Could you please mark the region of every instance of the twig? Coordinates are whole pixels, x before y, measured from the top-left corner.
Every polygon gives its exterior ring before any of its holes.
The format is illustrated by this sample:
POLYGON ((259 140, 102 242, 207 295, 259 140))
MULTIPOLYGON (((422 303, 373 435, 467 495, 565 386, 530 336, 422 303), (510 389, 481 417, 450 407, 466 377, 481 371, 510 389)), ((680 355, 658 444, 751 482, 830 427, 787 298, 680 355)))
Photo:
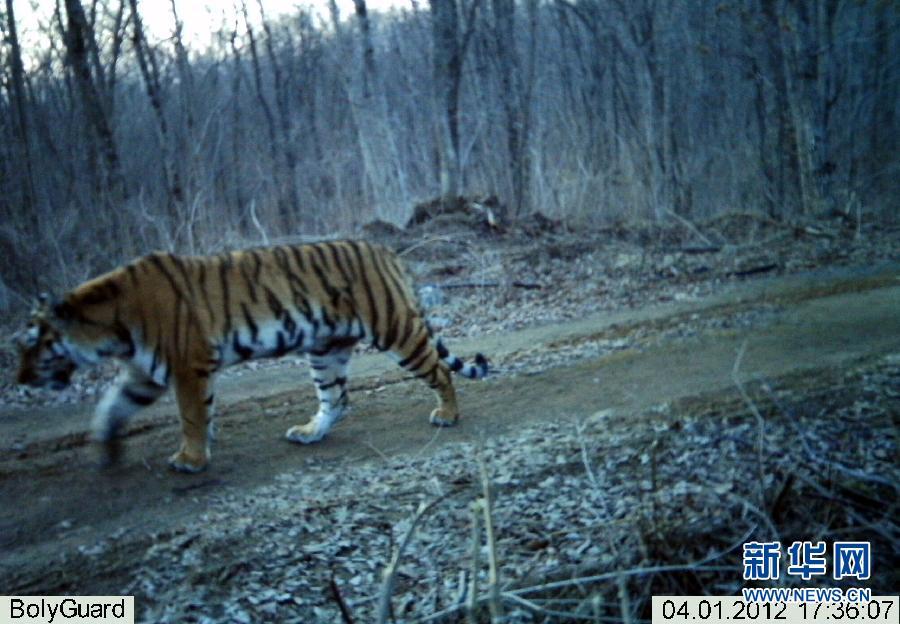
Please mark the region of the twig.
POLYGON ((590 600, 591 608, 593 615, 593 620, 595 624, 601 621, 601 596, 599 593, 595 593, 590 600))
POLYGON ((386 461, 386 462, 391 460, 385 453, 375 446, 369 442, 363 439, 362 443, 379 456, 382 460, 386 461))
POLYGON ((711 253, 717 253, 721 251, 723 247, 716 245, 688 245, 668 250, 671 252, 689 254, 695 255, 711 253))
POLYGON ((599 487, 591 465, 584 439, 585 424, 581 422, 577 422, 575 425, 581 453, 581 458, 589 481, 594 488, 599 487))
POLYGON ((466 571, 462 569, 458 573, 457 594, 453 604, 461 605, 466 602, 468 587, 468 580, 466 571))
POLYGON ((420 457, 435 441, 441 433, 444 428, 442 427, 436 427, 434 432, 431 438, 421 447, 420 447, 412 457, 414 459, 420 457))
POLYGON ((623 624, 632 624, 631 609, 626 577, 621 575, 616 579, 617 585, 617 591, 620 607, 621 620, 623 624))
POLYGON ((772 504, 769 514, 771 516, 773 523, 779 523, 783 517, 785 511, 787 507, 787 502, 792 492, 793 484, 796 478, 794 474, 789 474, 782 484, 772 504))
POLYGON ((469 288, 497 288, 505 286, 520 288, 528 290, 535 290, 542 289, 542 285, 537 283, 514 280, 515 281, 504 283, 495 281, 489 282, 459 282, 439 284, 438 288, 446 289, 469 288))
POLYGON ((330 590, 334 599, 337 604, 341 614, 342 621, 346 624, 354 624, 354 620, 351 612, 342 595, 335 579, 333 571, 332 572, 329 583, 330 590))
POLYGON ((261 235, 264 245, 269 245, 269 238, 266 232, 260 222, 257 216, 256 211, 256 202, 253 198, 250 203, 250 214, 251 220, 254 225, 261 235))
POLYGON ((675 218, 705 242, 710 247, 715 247, 715 244, 706 236, 692 223, 672 210, 666 210, 667 213, 675 218))
POLYGON ((832 239, 837 237, 831 232, 826 231, 813 226, 803 226, 797 229, 811 236, 832 239))
POLYGON ((466 602, 466 615, 467 619, 470 624, 477 624, 478 573, 480 565, 479 562, 481 547, 481 528, 480 523, 482 511, 481 507, 483 503, 479 500, 475 500, 471 505, 472 525, 472 555, 471 578, 469 586, 468 598, 466 602))
POLYGON ((778 263, 770 263, 756 266, 747 269, 732 271, 730 275, 742 277, 772 271, 778 267, 778 263))
POLYGON ((739 349, 733 367, 731 375, 733 382, 736 386, 743 400, 753 414, 757 422, 758 427, 757 444, 757 457, 759 473, 758 478, 758 485, 759 505, 761 509, 765 509, 764 481, 764 458, 763 453, 765 421, 755 404, 749 396, 740 380, 739 376, 740 368, 747 344, 745 339, 739 349))
POLYGON ((479 465, 483 489, 483 513, 488 550, 489 576, 488 580, 489 606, 492 624, 500 621, 502 617, 502 604, 500 600, 500 587, 496 548, 496 542, 492 515, 493 503, 489 477, 483 457, 479 457, 479 465))
POLYGON ((571 612, 558 611, 545 608, 529 600, 523 598, 512 593, 504 592, 502 595, 503 599, 516 604, 532 612, 546 617, 561 618, 569 620, 594 621, 594 617, 571 612))
POLYGON ((767 527, 773 539, 777 540, 780 539, 778 529, 775 525, 767 509, 755 505, 749 500, 732 491, 726 495, 729 499, 737 501, 741 503, 745 511, 752 513, 758 517, 767 527))
POLYGON ((437 505, 451 496, 463 490, 455 490, 437 498, 428 504, 421 503, 408 528, 384 571, 384 577, 379 602, 377 623, 383 624, 387 622, 391 609, 391 596, 399 565, 400 558, 411 540, 419 521, 437 505))
POLYGON ((455 241, 451 236, 433 236, 420 241, 402 250, 397 252, 398 256, 402 257, 423 246, 436 242, 442 242, 454 244, 460 244, 460 241, 455 241))

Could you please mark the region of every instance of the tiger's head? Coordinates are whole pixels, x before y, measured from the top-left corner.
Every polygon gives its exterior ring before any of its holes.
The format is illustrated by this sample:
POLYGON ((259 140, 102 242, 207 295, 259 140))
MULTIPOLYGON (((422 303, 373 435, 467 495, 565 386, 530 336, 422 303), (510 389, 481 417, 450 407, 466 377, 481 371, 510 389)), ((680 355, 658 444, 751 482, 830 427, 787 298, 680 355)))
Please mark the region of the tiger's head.
POLYGON ((17 379, 17 383, 40 387, 48 386, 55 390, 61 390, 69 385, 72 374, 77 366, 66 343, 65 334, 65 322, 53 311, 58 305, 50 305, 48 295, 41 295, 33 309, 29 320, 24 330, 17 333, 14 338, 20 351, 20 363, 17 379))
POLYGON ((61 300, 53 300, 43 293, 36 302, 26 328, 16 335, 20 356, 18 383, 39 387, 48 386, 59 391, 68 386, 73 372, 79 366, 97 363, 106 357, 130 357, 134 352, 135 346, 130 332, 121 320, 119 306, 113 304, 120 289, 108 278, 98 278, 82 285, 69 293, 61 300))

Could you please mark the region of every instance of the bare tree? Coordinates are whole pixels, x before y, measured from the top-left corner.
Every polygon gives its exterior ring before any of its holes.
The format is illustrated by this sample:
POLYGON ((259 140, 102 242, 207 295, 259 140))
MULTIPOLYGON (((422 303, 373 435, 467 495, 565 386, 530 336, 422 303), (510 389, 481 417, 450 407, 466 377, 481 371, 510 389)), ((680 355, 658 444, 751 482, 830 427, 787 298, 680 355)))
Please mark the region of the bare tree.
POLYGON ((826 65, 831 54, 831 32, 837 0, 818 0, 814 3, 786 0, 782 8, 781 55, 784 65, 786 93, 792 122, 800 183, 800 203, 802 211, 807 214, 821 212, 830 201, 830 179, 833 172, 828 156, 829 146, 828 120, 836 95, 831 93, 833 86, 829 69, 826 65))
POLYGON ((289 94, 281 63, 275 50, 273 33, 266 19, 262 0, 257 0, 262 21, 263 28, 266 35, 266 49, 274 80, 275 99, 280 128, 279 140, 286 167, 284 183, 287 187, 287 202, 288 210, 282 214, 283 226, 286 231, 292 231, 297 221, 296 217, 300 210, 299 189, 297 179, 297 153, 291 113, 289 109, 289 94))
POLYGON ((360 89, 350 89, 351 107, 353 111, 369 189, 377 214, 384 215, 393 212, 395 203, 405 203, 409 195, 405 173, 399 163, 399 156, 384 92, 375 88, 381 81, 375 57, 371 21, 365 0, 354 0, 356 22, 360 35, 361 58, 359 76, 360 89))
POLYGON ((124 224, 121 214, 122 204, 127 200, 127 189, 123 175, 118 148, 109 118, 88 61, 88 42, 94 35, 89 29, 80 0, 64 0, 67 19, 66 40, 67 59, 72 69, 87 123, 91 127, 105 166, 106 179, 105 184, 105 204, 109 206, 108 215, 113 228, 104 230, 103 237, 109 249, 120 249, 131 242, 131 234, 123 229, 124 224))
POLYGON ((433 45, 433 72, 437 109, 441 111, 438 123, 440 154, 440 195, 445 205, 455 201, 460 192, 461 177, 460 155, 459 104, 463 65, 467 47, 475 28, 475 15, 481 0, 470 0, 466 13, 465 31, 461 34, 459 22, 459 9, 456 0, 431 0, 432 37, 433 45))
MULTIPOLYGON (((242 0, 241 6, 249 45, 257 100, 264 117, 272 169, 277 172, 281 161, 278 148, 279 144, 276 133, 275 119, 263 84, 263 69, 258 50, 256 37, 249 16, 246 4, 246 0, 242 0)), ((276 173, 272 192, 277 203, 279 221, 284 224, 289 222, 291 209, 288 202, 283 193, 276 173)))
POLYGON ((433 70, 438 107, 443 114, 438 124, 441 150, 440 157, 440 193, 446 206, 455 201, 460 192, 459 133, 459 92, 462 68, 462 58, 459 40, 458 8, 455 0, 430 0, 433 29, 433 70))
POLYGON ((530 164, 529 143, 531 127, 532 94, 534 78, 537 17, 537 1, 531 0, 527 1, 528 34, 526 39, 527 51, 524 63, 517 49, 515 10, 515 0, 491 0, 494 53, 500 79, 502 105, 505 117, 506 145, 508 153, 512 195, 511 202, 514 214, 518 215, 526 209, 528 202, 527 194, 530 181, 530 164))
POLYGON ((167 200, 167 211, 173 225, 181 224, 183 218, 185 197, 181 161, 174 155, 166 112, 163 108, 163 97, 159 66, 154 51, 147 42, 137 4, 137 0, 129 0, 131 12, 132 33, 132 43, 155 118, 160 158, 162 166, 167 200))
POLYGON ((28 114, 28 108, 21 48, 19 43, 14 8, 12 0, 6 0, 6 14, 7 36, 10 50, 9 61, 11 78, 10 83, 10 91, 15 122, 13 126, 18 145, 20 161, 22 166, 22 204, 26 218, 25 223, 29 229, 28 235, 35 236, 38 228, 38 211, 31 145, 31 135, 28 114))

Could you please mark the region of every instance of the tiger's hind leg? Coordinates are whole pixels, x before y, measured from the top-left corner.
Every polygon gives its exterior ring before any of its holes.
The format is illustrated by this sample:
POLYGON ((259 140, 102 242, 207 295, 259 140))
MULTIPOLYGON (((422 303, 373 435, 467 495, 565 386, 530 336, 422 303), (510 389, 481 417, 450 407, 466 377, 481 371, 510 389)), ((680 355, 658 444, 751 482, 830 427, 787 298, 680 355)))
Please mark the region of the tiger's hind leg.
POLYGON ((410 323, 411 329, 400 343, 391 347, 391 352, 398 361, 399 365, 427 383, 437 395, 439 405, 431 412, 429 420, 432 425, 444 427, 455 425, 459 417, 459 411, 454 387, 452 382, 450 368, 442 359, 435 345, 432 341, 424 321, 416 316, 410 323))
POLYGON ((307 444, 319 441, 330 431, 331 427, 346 415, 349 403, 347 387, 347 370, 353 348, 353 344, 342 344, 326 351, 311 353, 309 357, 311 375, 315 384, 319 401, 318 411, 307 424, 291 427, 286 433, 286 438, 293 442, 307 444))
POLYGON ((141 409, 152 404, 166 391, 166 387, 158 384, 142 373, 134 369, 128 368, 121 373, 113 384, 106 392, 97 407, 92 423, 92 439, 102 446, 101 466, 108 466, 118 463, 121 456, 121 445, 120 438, 122 430, 128 419, 141 409))

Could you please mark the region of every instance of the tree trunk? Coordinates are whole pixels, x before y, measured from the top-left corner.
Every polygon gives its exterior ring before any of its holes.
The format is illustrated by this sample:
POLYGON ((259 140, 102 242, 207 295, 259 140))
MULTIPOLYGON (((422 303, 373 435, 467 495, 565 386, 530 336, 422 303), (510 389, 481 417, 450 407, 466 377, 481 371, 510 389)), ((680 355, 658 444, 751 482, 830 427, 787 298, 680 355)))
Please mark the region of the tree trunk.
POLYGON ((275 52, 272 32, 266 20, 262 0, 258 0, 259 8, 264 31, 266 35, 266 47, 269 63, 272 67, 274 82, 276 106, 280 128, 279 137, 279 142, 285 163, 286 169, 285 173, 287 189, 286 210, 282 215, 282 226, 286 234, 292 234, 295 228, 300 211, 300 200, 297 176, 297 152, 294 143, 293 126, 288 103, 289 95, 280 62, 275 52))
POLYGON ((376 213, 380 217, 387 214, 398 203, 405 203, 408 195, 405 173, 399 163, 399 156, 391 129, 384 99, 375 89, 378 79, 369 16, 365 0, 353 0, 357 25, 360 33, 362 50, 362 61, 360 65, 359 79, 361 86, 361 96, 355 95, 351 89, 351 104, 357 128, 357 134, 370 193, 375 203, 376 213))
POLYGON ((821 146, 817 142, 814 127, 814 113, 807 88, 803 81, 809 73, 802 70, 803 52, 801 28, 805 25, 798 19, 797 10, 790 0, 786 5, 785 25, 781 30, 782 56, 785 67, 786 92, 793 128, 799 175, 801 210, 803 214, 812 214, 820 212, 823 206, 823 199, 817 176, 817 164, 820 160, 819 150, 821 146))
POLYGON ((438 123, 440 152, 440 193, 443 204, 447 207, 455 202, 460 193, 459 130, 459 94, 462 65, 462 59, 460 51, 458 14, 456 0, 431 0, 433 47, 433 75, 437 105, 442 114, 438 123))
POLYGON ((262 73, 255 35, 250 23, 245 0, 242 0, 242 10, 250 46, 251 58, 257 97, 264 115, 268 137, 268 143, 272 166, 275 171, 273 189, 277 201, 278 217, 282 224, 290 221, 290 210, 289 203, 284 196, 277 173, 280 168, 280 161, 275 122, 271 107, 265 95, 262 79, 262 73))
MULTIPOLYGON (((493 16, 495 55, 500 78, 502 104, 505 116, 506 141, 509 160, 509 168, 512 196, 511 204, 512 214, 517 218, 527 209, 530 166, 530 160, 528 156, 530 124, 530 116, 527 108, 531 105, 527 98, 533 82, 534 36, 529 43, 528 71, 524 81, 521 73, 521 63, 516 50, 515 21, 515 0, 492 0, 491 4, 493 16)), ((528 2, 531 35, 536 27, 536 2, 528 2)))
POLYGON ((236 41, 237 37, 237 31, 233 30, 230 37, 230 46, 233 60, 232 71, 231 96, 231 167, 230 184, 234 197, 234 203, 236 211, 238 232, 243 236, 248 236, 250 232, 250 222, 242 172, 243 168, 244 151, 243 111, 241 105, 241 97, 243 78, 243 69, 236 41))
MULTIPOLYGON (((158 67, 153 51, 147 42, 144 32, 141 18, 137 6, 137 0, 129 0, 133 32, 132 41, 156 123, 156 130, 163 173, 168 213, 173 231, 179 231, 184 218, 184 195, 181 169, 173 156, 169 128, 162 102, 162 95, 158 67)), ((174 243, 177 249, 180 245, 181 241, 175 238, 174 243)))
POLYGON ((127 200, 127 187, 123 176, 118 149, 110 122, 89 65, 87 44, 88 36, 88 26, 80 0, 64 0, 67 19, 66 46, 68 62, 71 66, 88 125, 93 130, 98 148, 105 167, 105 195, 112 227, 103 229, 101 236, 108 249, 117 250, 123 255, 131 255, 132 236, 130 231, 123 230, 124 221, 121 216, 122 209, 127 200))
POLYGON ((26 100, 24 69, 17 32, 17 27, 12 0, 6 0, 7 39, 10 47, 10 67, 11 79, 10 90, 15 122, 13 125, 18 145, 22 170, 22 205, 28 230, 27 235, 32 238, 37 235, 39 227, 35 181, 33 170, 33 159, 31 151, 31 138, 29 128, 28 108, 26 100))
MULTIPOLYGON (((871 189, 873 187, 882 192, 892 193, 889 189, 896 189, 896 167, 892 170, 887 163, 896 162, 898 134, 897 115, 900 98, 900 81, 897 70, 897 34, 900 30, 897 8, 889 2, 877 2, 875 9, 875 39, 871 67, 874 68, 873 87, 872 122, 870 126, 869 152, 862 164, 873 169, 872 178, 865 181, 865 186, 871 189)), ((852 180, 853 186, 860 186, 856 181, 852 180)))
POLYGON ((773 210, 773 216, 782 216, 788 213, 787 198, 799 190, 799 167, 794 141, 793 124, 787 97, 787 84, 781 32, 782 28, 776 5, 777 0, 760 0, 764 23, 762 35, 766 43, 767 55, 767 73, 771 78, 770 94, 773 99, 773 107, 777 135, 770 155, 773 161, 774 193, 775 206, 773 210))

